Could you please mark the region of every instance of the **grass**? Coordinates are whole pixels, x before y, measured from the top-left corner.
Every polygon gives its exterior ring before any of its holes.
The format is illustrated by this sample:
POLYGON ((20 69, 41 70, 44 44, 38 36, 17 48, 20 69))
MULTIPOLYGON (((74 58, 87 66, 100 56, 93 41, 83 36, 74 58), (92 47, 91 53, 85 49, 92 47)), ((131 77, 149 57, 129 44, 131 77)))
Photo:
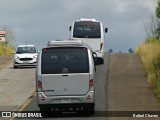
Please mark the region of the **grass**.
POLYGON ((146 71, 148 79, 148 81, 152 86, 153 90, 155 91, 156 97, 160 99, 160 41, 159 39, 151 38, 147 38, 144 43, 140 44, 137 48, 135 52, 137 54, 141 57, 142 62, 146 71))
POLYGON ((0 56, 3 55, 11 55, 14 50, 15 49, 8 44, 1 42, 0 45, 0 56))

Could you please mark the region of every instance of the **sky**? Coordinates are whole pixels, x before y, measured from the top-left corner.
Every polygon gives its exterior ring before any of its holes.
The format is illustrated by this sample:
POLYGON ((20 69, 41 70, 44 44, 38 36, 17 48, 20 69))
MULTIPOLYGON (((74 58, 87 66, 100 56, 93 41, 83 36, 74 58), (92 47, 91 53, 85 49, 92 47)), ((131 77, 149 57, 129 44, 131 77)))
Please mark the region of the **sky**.
POLYGON ((155 9, 157 5, 157 0, 1 0, 0 7, 0 29, 4 26, 8 26, 13 30, 15 34, 15 39, 11 42, 15 46, 22 44, 35 44, 40 50, 42 47, 46 47, 48 41, 52 40, 63 39, 68 39, 70 34, 69 27, 72 23, 72 22, 81 18, 94 18, 97 20, 102 22, 104 26, 108 28, 108 32, 105 36, 105 50, 113 49, 114 53, 115 52, 123 51, 121 52, 127 52, 129 48, 135 49, 140 43, 142 43, 147 36, 144 28, 144 24, 150 19, 151 15, 155 13, 155 9))

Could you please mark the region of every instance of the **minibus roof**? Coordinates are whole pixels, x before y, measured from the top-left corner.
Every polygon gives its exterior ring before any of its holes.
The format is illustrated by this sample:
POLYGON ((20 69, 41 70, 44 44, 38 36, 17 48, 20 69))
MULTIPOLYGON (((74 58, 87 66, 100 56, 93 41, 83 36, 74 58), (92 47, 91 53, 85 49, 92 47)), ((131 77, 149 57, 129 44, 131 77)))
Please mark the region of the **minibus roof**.
POLYGON ((48 42, 47 46, 49 47, 53 47, 56 46, 54 47, 59 46, 83 46, 83 42, 80 40, 52 40, 48 42))

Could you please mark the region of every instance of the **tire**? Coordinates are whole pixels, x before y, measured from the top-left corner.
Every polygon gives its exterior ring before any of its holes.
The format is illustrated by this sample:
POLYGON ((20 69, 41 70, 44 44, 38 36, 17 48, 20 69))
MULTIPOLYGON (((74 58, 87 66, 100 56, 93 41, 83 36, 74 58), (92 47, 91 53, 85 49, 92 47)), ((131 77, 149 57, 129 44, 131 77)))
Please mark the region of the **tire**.
POLYGON ((98 64, 104 64, 104 59, 102 58, 98 58, 98 64))
POLYGON ((95 111, 94 109, 94 105, 90 105, 88 106, 84 109, 83 114, 88 115, 94 115, 95 111))
POLYGON ((40 111, 43 117, 44 116, 48 116, 51 111, 50 111, 48 107, 41 107, 39 106, 40 111))
POLYGON ((95 113, 94 105, 91 105, 89 108, 89 113, 90 115, 94 115, 95 113))
POLYGON ((44 111, 47 112, 51 111, 50 108, 50 107, 39 106, 40 112, 42 111, 43 113, 44 111))
POLYGON ((19 67, 14 65, 14 69, 18 68, 19 67))
POLYGON ((104 64, 104 59, 101 59, 101 64, 104 64))

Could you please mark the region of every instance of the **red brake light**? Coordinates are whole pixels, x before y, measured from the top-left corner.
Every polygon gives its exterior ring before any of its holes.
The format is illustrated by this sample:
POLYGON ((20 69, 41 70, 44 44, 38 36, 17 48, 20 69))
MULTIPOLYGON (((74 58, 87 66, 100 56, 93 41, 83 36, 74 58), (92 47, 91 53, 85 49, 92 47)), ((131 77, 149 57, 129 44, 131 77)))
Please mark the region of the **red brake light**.
POLYGON ((45 48, 43 48, 43 52, 47 51, 47 49, 45 48))
POLYGON ((40 81, 38 81, 38 88, 41 89, 42 89, 42 82, 40 81))
POLYGON ((86 51, 87 51, 87 48, 84 47, 83 50, 86 51))
POLYGON ((100 43, 100 51, 102 49, 103 45, 103 43, 100 43))
POLYGON ((92 78, 89 82, 89 88, 92 89, 93 87, 93 82, 92 78))

